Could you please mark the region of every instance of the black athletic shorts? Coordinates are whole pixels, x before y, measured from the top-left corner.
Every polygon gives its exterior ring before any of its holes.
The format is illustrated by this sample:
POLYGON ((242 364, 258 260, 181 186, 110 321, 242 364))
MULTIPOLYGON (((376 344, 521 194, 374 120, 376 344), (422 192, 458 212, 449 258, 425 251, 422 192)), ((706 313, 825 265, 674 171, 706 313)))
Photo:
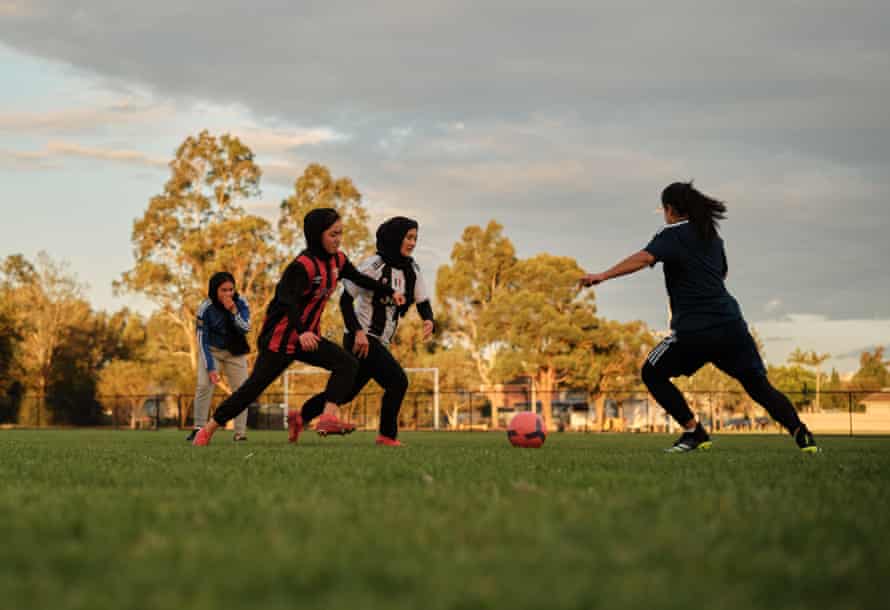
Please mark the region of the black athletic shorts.
POLYGON ((647 359, 649 364, 668 377, 691 375, 707 363, 711 363, 727 374, 737 379, 758 375, 765 375, 766 371, 762 358, 744 320, 738 321, 700 331, 686 333, 679 335, 673 334, 665 339, 651 351, 647 359))

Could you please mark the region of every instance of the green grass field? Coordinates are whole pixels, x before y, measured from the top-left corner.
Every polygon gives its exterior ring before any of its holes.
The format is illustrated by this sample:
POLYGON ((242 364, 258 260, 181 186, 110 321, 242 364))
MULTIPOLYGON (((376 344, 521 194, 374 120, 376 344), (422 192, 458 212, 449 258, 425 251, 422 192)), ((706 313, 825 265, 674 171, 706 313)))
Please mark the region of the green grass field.
POLYGON ((405 449, 375 448, 368 432, 342 438, 306 437, 299 447, 286 445, 283 433, 252 432, 248 443, 235 446, 223 433, 204 451, 186 445, 183 432, 45 431, 0 431, 0 607, 7 609, 162 609, 297 608, 364 609, 599 608, 609 609, 890 608, 890 439, 823 439, 824 453, 814 457, 800 455, 789 438, 774 436, 718 436, 712 453, 664 456, 659 450, 671 440, 664 436, 551 435, 543 450, 513 450, 501 433, 402 433, 405 449))

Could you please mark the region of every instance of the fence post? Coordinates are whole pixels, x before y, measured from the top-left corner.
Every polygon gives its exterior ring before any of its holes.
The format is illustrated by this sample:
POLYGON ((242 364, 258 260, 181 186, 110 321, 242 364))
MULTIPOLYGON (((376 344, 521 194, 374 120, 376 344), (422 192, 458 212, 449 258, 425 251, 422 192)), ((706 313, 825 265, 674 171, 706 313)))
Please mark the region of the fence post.
POLYGON ((849 436, 852 437, 853 435, 853 393, 849 391, 848 396, 849 422, 849 436))
POLYGON ((473 395, 472 391, 468 392, 468 396, 469 418, 469 429, 472 433, 473 429, 473 395))
POLYGON ((713 392, 709 394, 709 417, 710 421, 709 423, 710 433, 713 434, 715 425, 714 416, 713 396, 713 392))

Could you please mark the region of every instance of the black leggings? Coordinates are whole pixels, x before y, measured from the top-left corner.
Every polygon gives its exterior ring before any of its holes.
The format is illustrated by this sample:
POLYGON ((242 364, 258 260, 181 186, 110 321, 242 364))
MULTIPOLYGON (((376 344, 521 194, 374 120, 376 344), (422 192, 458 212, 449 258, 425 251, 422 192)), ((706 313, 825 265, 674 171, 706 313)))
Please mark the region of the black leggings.
POLYGON ((650 392, 661 406, 680 424, 684 425, 695 419, 683 395, 669 379, 683 375, 691 375, 709 361, 725 373, 741 382, 746 392, 759 404, 764 407, 773 418, 793 434, 801 424, 797 413, 789 399, 771 385, 766 375, 766 371, 756 345, 744 321, 739 321, 694 333, 668 337, 652 350, 642 370, 642 379, 650 392))
POLYGON ((218 407, 212 418, 219 424, 223 425, 238 415, 258 398, 287 368, 293 361, 299 361, 328 370, 332 372, 324 392, 318 395, 322 397, 322 410, 325 402, 333 402, 339 405, 349 402, 348 393, 353 384, 359 367, 356 358, 331 341, 321 338, 315 351, 298 351, 294 354, 282 354, 261 349, 253 370, 247 380, 218 407))
MULTIPOLYGON (((382 400, 379 430, 380 434, 395 439, 398 433, 398 414, 408 387, 408 380, 405 372, 386 347, 376 338, 368 336, 369 348, 367 357, 358 359, 359 365, 355 380, 344 401, 349 402, 356 397, 372 378, 384 389, 382 400)), ((301 414, 305 424, 322 413, 325 401, 324 394, 319 394, 309 399, 303 406, 301 414)), ((348 333, 344 339, 344 345, 351 353, 354 343, 354 333, 348 333)))

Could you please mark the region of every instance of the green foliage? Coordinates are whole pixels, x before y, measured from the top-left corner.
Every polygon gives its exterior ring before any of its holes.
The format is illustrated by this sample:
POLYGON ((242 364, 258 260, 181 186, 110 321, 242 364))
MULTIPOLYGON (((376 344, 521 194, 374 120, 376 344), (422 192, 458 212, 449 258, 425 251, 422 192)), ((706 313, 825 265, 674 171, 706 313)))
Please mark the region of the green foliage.
POLYGON ((124 274, 115 288, 141 293, 156 302, 176 323, 188 343, 192 370, 197 366, 197 347, 195 335, 195 317, 197 308, 206 295, 209 278, 215 272, 227 270, 235 277, 237 289, 257 311, 268 301, 278 271, 275 232, 266 220, 246 213, 242 205, 246 200, 259 194, 260 171, 249 148, 236 137, 225 135, 216 137, 203 130, 198 136, 186 138, 169 165, 171 173, 162 193, 152 198, 143 216, 134 223, 132 238, 136 260, 133 268, 124 274))
POLYGON ((439 268, 436 284, 436 293, 441 311, 439 315, 446 328, 446 337, 466 349, 473 359, 479 379, 487 386, 495 384, 494 369, 495 365, 492 344, 498 340, 496 327, 485 323, 492 319, 490 312, 506 287, 511 269, 517 262, 513 245, 502 233, 503 226, 491 220, 484 229, 478 226, 470 226, 465 229, 459 242, 454 245, 451 255, 451 264, 439 268))
POLYGON ((886 387, 890 386, 890 371, 888 371, 888 362, 884 360, 884 347, 878 347, 872 352, 866 351, 861 354, 860 359, 860 367, 852 379, 852 387, 864 390, 880 390, 886 387))
POLYGON ((811 404, 815 400, 816 374, 800 365, 792 365, 788 366, 768 366, 768 376, 772 384, 780 391, 787 395, 796 408, 800 409, 811 404))
POLYGON ((98 415, 98 406, 95 400, 97 373, 110 358, 136 358, 146 338, 139 317, 125 310, 112 314, 94 312, 82 297, 82 287, 64 265, 41 253, 34 264, 18 255, 9 257, 3 262, 0 288, 3 298, 3 318, 14 322, 15 344, 11 359, 3 365, 15 377, 6 389, 14 388, 18 398, 6 401, 4 418, 26 424, 45 423, 94 423, 98 415))
POLYGON ((278 224, 279 235, 282 244, 294 251, 305 246, 303 234, 302 222, 305 215, 312 210, 325 207, 337 209, 343 220, 343 250, 351 258, 357 260, 373 253, 374 241, 368 226, 369 215, 362 204, 361 195, 349 177, 334 178, 328 168, 318 163, 312 163, 305 169, 303 174, 295 181, 293 194, 283 201, 280 206, 281 214, 278 224))

